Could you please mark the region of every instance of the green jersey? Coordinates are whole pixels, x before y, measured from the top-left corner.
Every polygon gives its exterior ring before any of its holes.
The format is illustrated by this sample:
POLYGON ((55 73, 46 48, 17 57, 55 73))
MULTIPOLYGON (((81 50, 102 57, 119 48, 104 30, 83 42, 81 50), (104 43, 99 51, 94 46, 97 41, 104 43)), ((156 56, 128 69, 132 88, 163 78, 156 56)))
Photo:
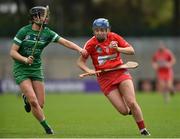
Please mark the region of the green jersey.
MULTIPOLYGON (((42 67, 41 54, 44 48, 51 42, 56 42, 59 40, 60 36, 56 33, 47 27, 45 27, 41 32, 40 37, 37 44, 33 54, 34 60, 32 65, 25 64, 24 62, 21 62, 15 59, 14 60, 13 73, 15 77, 15 78, 22 75, 26 75, 34 77, 39 75, 37 74, 41 74, 38 76, 43 76, 42 67)), ((18 51, 20 55, 27 57, 32 55, 32 51, 37 40, 37 38, 39 31, 32 30, 32 24, 29 24, 29 25, 22 27, 18 32, 14 38, 14 43, 18 45, 20 47, 18 51)))

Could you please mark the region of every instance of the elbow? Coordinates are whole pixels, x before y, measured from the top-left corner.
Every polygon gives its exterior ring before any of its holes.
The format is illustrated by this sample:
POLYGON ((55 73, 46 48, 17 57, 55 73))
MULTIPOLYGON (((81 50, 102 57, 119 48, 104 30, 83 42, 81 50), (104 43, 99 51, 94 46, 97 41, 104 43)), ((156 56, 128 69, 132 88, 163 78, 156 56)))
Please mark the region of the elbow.
POLYGON ((12 49, 9 53, 10 57, 14 58, 13 57, 13 53, 12 49))
POLYGON ((134 55, 135 53, 134 49, 133 49, 129 51, 129 55, 134 55))
POLYGON ((81 69, 83 69, 83 68, 85 65, 85 60, 84 62, 81 56, 80 57, 77 61, 78 62, 76 62, 78 67, 81 69))
POLYGON ((77 61, 76 63, 78 67, 80 67, 80 63, 77 61))
POLYGON ((17 51, 12 50, 9 52, 9 56, 13 59, 15 58, 16 52, 17 51))
POLYGON ((133 47, 132 46, 128 47, 130 48, 129 51, 129 55, 134 55, 135 53, 135 51, 133 47))
POLYGON ((76 63, 79 68, 81 64, 80 65, 80 60, 78 59, 76 63))
POLYGON ((130 55, 134 55, 135 53, 134 49, 133 51, 130 52, 130 55))
POLYGON ((177 64, 176 63, 176 60, 174 58, 173 65, 177 64))

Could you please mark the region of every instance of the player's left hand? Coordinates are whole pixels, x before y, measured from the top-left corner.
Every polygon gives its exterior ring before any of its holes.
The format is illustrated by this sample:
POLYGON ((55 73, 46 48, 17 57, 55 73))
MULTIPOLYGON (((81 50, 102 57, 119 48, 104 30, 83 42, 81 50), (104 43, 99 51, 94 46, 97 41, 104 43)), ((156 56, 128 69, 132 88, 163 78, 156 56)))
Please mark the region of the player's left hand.
POLYGON ((116 41, 112 41, 110 44, 110 48, 112 48, 116 50, 118 50, 118 45, 116 41))

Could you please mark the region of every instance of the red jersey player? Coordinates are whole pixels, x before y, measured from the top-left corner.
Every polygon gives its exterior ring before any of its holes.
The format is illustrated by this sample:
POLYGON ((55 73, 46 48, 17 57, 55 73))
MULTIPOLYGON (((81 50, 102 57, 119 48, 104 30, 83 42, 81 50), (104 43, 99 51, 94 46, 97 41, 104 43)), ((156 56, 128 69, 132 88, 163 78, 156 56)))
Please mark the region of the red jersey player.
MULTIPOLYGON (((115 33, 111 32, 110 31, 110 26, 108 20, 103 18, 97 18, 93 23, 93 28, 94 36, 89 40, 88 40, 84 46, 88 53, 87 56, 82 57, 84 56, 79 57, 77 63, 80 68, 86 72, 91 73, 89 74, 94 74, 96 69, 97 70, 101 70, 105 69, 114 68, 122 64, 123 64, 123 62, 121 58, 121 53, 128 54, 134 54, 134 50, 133 47, 120 36, 115 33), (86 64, 87 58, 90 56, 95 69, 95 70, 94 70, 89 68, 86 64)), ((141 134, 146 136, 150 134, 145 127, 144 123, 143 116, 141 109, 136 100, 135 95, 134 87, 133 85, 132 78, 127 69, 120 69, 122 70, 113 71, 99 74, 97 77, 98 82, 104 94, 109 100, 116 109, 123 115, 127 115, 132 113, 133 116, 139 128, 141 134)))
POLYGON ((163 91, 164 98, 166 103, 167 102, 169 101, 169 93, 174 94, 173 81, 173 70, 172 68, 175 63, 176 60, 172 52, 164 46, 163 42, 160 42, 160 46, 158 50, 154 53, 152 60, 152 65, 155 70, 157 75, 157 80, 159 85, 159 89, 162 93, 163 91))

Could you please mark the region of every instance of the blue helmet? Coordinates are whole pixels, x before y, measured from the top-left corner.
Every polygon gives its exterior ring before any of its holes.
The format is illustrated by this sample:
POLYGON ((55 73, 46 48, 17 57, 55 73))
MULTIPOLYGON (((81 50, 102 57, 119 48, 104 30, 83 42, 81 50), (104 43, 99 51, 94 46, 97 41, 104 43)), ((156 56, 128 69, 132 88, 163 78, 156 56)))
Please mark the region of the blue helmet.
POLYGON ((110 28, 110 25, 108 19, 103 18, 99 18, 95 20, 94 20, 93 24, 93 28, 107 28, 105 29, 110 28))

